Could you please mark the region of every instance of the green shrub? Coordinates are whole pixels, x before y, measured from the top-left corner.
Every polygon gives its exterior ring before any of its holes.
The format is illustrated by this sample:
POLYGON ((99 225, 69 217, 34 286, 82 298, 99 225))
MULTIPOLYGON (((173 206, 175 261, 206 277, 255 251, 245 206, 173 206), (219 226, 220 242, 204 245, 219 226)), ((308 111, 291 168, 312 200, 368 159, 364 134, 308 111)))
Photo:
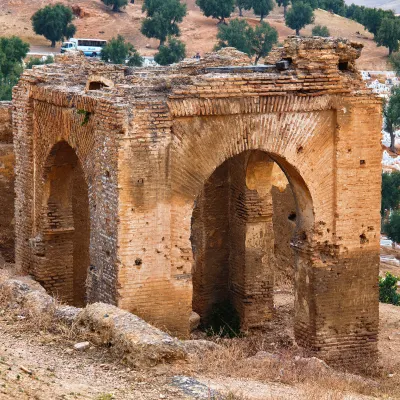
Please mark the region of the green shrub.
POLYGON ((160 46, 159 51, 154 58, 155 62, 161 65, 169 65, 181 61, 185 58, 186 54, 186 47, 184 43, 177 39, 170 37, 167 45, 160 46))
POLYGON ((212 307, 208 320, 208 324, 204 327, 206 332, 210 336, 217 335, 223 337, 229 337, 231 338, 241 336, 240 323, 240 318, 238 313, 232 304, 228 299, 224 301, 219 303, 215 303, 212 307))
POLYGON ((325 26, 318 25, 314 26, 312 30, 312 35, 314 36, 327 37, 331 36, 330 35, 329 29, 325 26))
POLYGON ((54 58, 51 56, 47 56, 46 59, 42 60, 41 58, 35 57, 31 57, 26 63, 25 68, 28 69, 32 69, 33 66, 40 65, 49 64, 54 63, 54 58))
POLYGON ((103 48, 101 54, 101 59, 107 63, 122 64, 126 63, 131 66, 142 66, 143 59, 138 52, 134 46, 130 43, 125 41, 124 37, 119 34, 116 38, 112 38, 103 48))
POLYGON ((397 292, 397 283, 400 279, 400 278, 393 275, 387 272, 384 278, 379 277, 379 301, 383 303, 387 303, 395 305, 400 305, 400 296, 397 292))

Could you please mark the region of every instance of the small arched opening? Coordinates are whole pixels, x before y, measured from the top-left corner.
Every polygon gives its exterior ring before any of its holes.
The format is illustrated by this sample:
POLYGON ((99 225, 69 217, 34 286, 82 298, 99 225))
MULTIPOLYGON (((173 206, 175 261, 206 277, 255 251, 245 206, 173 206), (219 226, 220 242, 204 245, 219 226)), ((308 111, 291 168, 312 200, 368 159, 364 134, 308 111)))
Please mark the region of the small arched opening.
POLYGON ((40 221, 40 230, 43 243, 43 252, 37 261, 36 272, 36 277, 43 285, 45 289, 67 303, 76 306, 83 306, 86 301, 86 277, 90 262, 89 253, 90 231, 88 188, 81 164, 74 150, 67 142, 63 141, 56 144, 52 149, 46 161, 44 170, 43 183, 42 209, 40 221))
POLYGON ((293 248, 304 249, 309 241, 313 217, 311 197, 304 182, 296 170, 283 159, 263 151, 254 150, 244 152, 227 160, 217 168, 205 183, 201 193, 197 196, 192 216, 191 235, 194 263, 192 274, 193 284, 192 309, 201 317, 201 326, 218 334, 232 335, 241 330, 261 327, 274 316, 274 290, 292 293, 297 274, 295 272, 298 256, 293 248))

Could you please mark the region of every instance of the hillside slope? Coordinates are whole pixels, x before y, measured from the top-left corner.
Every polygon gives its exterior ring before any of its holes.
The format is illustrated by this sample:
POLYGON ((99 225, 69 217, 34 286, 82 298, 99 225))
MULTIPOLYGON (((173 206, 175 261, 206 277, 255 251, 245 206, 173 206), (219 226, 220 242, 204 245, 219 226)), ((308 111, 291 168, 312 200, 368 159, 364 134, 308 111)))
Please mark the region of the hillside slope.
MULTIPOLYGON (((158 43, 155 39, 149 40, 140 33, 140 27, 143 16, 141 9, 143 0, 136 0, 135 4, 129 4, 123 12, 113 13, 99 0, 61 0, 65 4, 71 6, 78 3, 87 15, 74 21, 77 27, 76 37, 92 37, 109 39, 118 34, 123 35, 137 47, 143 55, 153 55, 156 51, 158 43)), ((322 10, 315 10, 316 18, 315 23, 327 25, 332 35, 346 37, 363 43, 365 47, 363 54, 358 64, 361 69, 379 70, 386 69, 387 49, 375 45, 370 34, 358 23, 322 10)), ((49 43, 41 36, 35 35, 32 30, 30 18, 35 11, 46 4, 55 3, 60 0, 0 0, 0 35, 19 35, 33 46, 40 46, 40 50, 50 50, 49 43)), ((188 56, 194 55, 197 51, 204 53, 212 50, 216 42, 217 27, 216 20, 205 17, 195 4, 195 0, 186 0, 188 7, 188 14, 181 26, 182 34, 182 40, 186 43, 188 56)), ((293 34, 292 30, 285 26, 282 10, 277 7, 267 19, 278 31, 280 42, 287 36, 293 34)), ((245 16, 253 26, 258 23, 258 19, 248 11, 245 16)), ((312 26, 308 26, 301 34, 310 34, 312 26)))

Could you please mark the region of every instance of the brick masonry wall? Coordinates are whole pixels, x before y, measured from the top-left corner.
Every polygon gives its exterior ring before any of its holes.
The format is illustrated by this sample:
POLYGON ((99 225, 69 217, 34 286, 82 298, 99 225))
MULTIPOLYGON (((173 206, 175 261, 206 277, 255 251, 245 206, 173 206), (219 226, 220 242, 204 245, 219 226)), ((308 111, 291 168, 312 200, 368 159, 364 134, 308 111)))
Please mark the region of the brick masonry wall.
POLYGON ((0 194, 3 205, 0 209, 0 256, 7 262, 14 262, 15 243, 14 238, 14 217, 13 213, 14 205, 14 170, 15 158, 13 153, 11 112, 12 106, 11 102, 0 102, 0 194))
MULTIPOLYGON (((112 302, 182 336, 187 336, 193 296, 192 271, 194 260, 191 241, 193 212, 196 198, 203 192, 205 183, 224 162, 249 152, 269 157, 284 170, 296 200, 296 224, 292 246, 295 253, 295 339, 335 364, 359 365, 366 356, 375 358, 378 323, 378 302, 377 279, 379 255, 380 151, 381 104, 365 87, 353 64, 362 48, 343 39, 288 38, 280 55, 291 62, 288 70, 280 71, 272 66, 261 72, 244 66, 243 57, 228 49, 197 62, 191 60, 170 68, 136 69, 106 65, 70 55, 59 57, 60 64, 36 68, 25 73, 14 93, 14 126, 16 157, 16 194, 17 261, 28 271, 33 269, 32 240, 39 233, 43 191, 42 169, 51 148, 62 139, 68 142, 81 163, 88 189, 90 228, 90 266, 87 281, 87 299, 112 302)), ((246 189, 249 211, 258 203, 266 205, 261 219, 250 219, 228 238, 236 249, 246 249, 244 274, 230 274, 242 278, 241 298, 270 300, 271 283, 261 289, 250 271, 260 254, 253 251, 257 232, 270 232, 261 252, 272 263, 273 236, 271 230, 273 201, 257 186, 257 194, 246 189)), ((264 313, 256 306, 250 308, 249 325, 257 324, 257 316, 264 313)), ((213 222, 205 216, 203 207, 204 231, 213 222)), ((227 209, 232 223, 233 214, 227 209)))

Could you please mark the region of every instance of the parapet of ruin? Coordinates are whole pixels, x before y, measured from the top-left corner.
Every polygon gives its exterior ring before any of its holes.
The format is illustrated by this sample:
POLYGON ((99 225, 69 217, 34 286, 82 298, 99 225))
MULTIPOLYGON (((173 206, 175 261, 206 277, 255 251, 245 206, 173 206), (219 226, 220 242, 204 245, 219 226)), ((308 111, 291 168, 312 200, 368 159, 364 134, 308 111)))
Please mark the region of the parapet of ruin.
POLYGON ((261 326, 273 316, 273 255, 274 241, 270 191, 271 163, 278 163, 289 180, 296 202, 296 228, 290 244, 295 252, 295 309, 294 326, 296 341, 332 363, 356 366, 377 355, 381 153, 381 103, 365 86, 354 65, 362 47, 344 39, 291 37, 266 60, 267 65, 251 66, 246 56, 230 48, 206 55, 201 61, 190 60, 165 68, 135 68, 105 64, 72 54, 57 56, 55 64, 37 67, 24 73, 13 94, 13 122, 16 163, 16 262, 52 293, 74 306, 97 301, 112 303, 185 338, 189 332, 189 318, 193 309, 205 322, 214 304, 229 300, 239 314, 243 330, 261 326))

